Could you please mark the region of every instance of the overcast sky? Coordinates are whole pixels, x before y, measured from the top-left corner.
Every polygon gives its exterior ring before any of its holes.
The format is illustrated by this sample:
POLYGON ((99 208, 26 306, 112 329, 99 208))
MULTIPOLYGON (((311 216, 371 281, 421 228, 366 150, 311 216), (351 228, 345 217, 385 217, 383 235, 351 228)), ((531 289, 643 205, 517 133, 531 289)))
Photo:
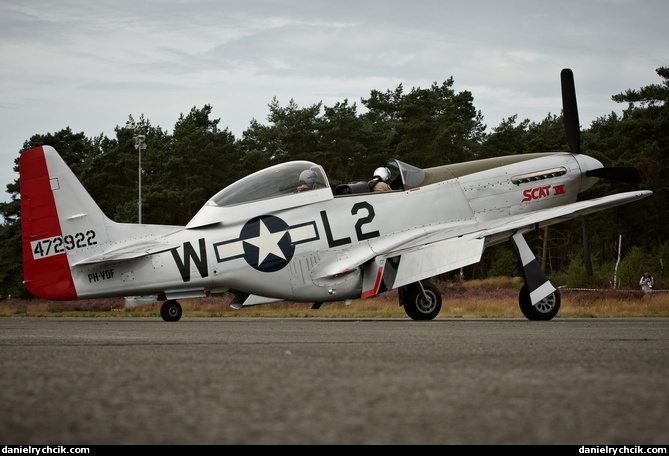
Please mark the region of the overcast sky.
POLYGON ((611 95, 661 82, 655 69, 669 65, 669 1, 665 0, 354 0, 238 0, 118 0, 110 3, 91 0, 0 0, 0 200, 9 201, 5 186, 18 178, 12 167, 25 141, 35 134, 54 133, 68 127, 89 137, 103 134, 113 139, 115 126, 124 126, 130 115, 145 118, 170 133, 180 114, 210 104, 221 129, 227 128, 239 139, 253 118, 267 125, 268 105, 274 96, 284 108, 292 98, 302 108, 321 102, 327 107, 346 100, 364 112, 360 99, 369 97, 370 90, 392 90, 402 83, 405 93, 453 78, 455 91, 472 91, 475 107, 482 112, 488 133, 509 115, 538 122, 561 111, 559 71, 567 66, 574 71, 581 125, 586 129, 595 118, 621 111, 626 107, 611 101, 611 95))

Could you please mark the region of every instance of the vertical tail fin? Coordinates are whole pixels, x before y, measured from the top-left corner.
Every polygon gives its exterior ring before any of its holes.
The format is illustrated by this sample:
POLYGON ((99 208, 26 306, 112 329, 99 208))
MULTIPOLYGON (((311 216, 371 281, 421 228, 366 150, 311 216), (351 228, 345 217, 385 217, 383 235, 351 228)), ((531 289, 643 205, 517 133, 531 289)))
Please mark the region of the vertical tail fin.
POLYGON ((37 297, 55 300, 75 300, 77 296, 69 261, 70 257, 79 254, 87 254, 100 248, 100 244, 106 241, 107 235, 106 224, 107 218, 52 146, 41 146, 22 153, 19 160, 19 180, 21 199, 21 217, 24 282, 28 291, 37 297))

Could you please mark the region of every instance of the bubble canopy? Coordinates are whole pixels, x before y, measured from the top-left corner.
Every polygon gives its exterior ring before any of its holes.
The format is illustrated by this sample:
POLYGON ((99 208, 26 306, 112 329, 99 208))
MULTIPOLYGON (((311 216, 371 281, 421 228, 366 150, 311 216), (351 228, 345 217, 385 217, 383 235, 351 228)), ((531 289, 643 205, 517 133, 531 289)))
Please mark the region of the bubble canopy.
POLYGON ((293 161, 275 165, 258 171, 239 180, 228 186, 211 198, 210 202, 220 207, 228 206, 260 200, 278 197, 294 193, 300 182, 300 175, 306 170, 311 171, 310 175, 315 177, 315 182, 317 189, 324 188, 329 188, 328 180, 321 166, 308 161, 293 161))

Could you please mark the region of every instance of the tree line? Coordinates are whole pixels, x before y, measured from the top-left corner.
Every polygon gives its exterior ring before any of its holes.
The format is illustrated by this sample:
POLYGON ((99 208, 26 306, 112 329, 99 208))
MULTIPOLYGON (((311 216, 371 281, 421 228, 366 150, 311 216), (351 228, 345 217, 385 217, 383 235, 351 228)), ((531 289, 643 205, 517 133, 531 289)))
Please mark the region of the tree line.
MULTIPOLYGON (((142 223, 184 225, 212 195, 238 179, 267 166, 296 159, 306 159, 323 165, 332 185, 371 178, 370 172, 392 157, 421 168, 498 156, 535 152, 568 150, 562 115, 549 114, 539 123, 511 115, 489 131, 470 91, 454 92, 452 78, 426 88, 371 90, 369 97, 360 100, 366 111, 359 114, 357 104, 346 99, 328 107, 321 102, 301 108, 292 99, 285 107, 275 98, 270 101, 266 125, 254 119, 239 139, 211 117, 212 106, 193 107, 187 114, 180 114, 171 134, 142 116, 115 127, 113 139, 102 135, 90 138, 67 127, 55 133, 36 134, 23 144, 22 151, 41 145, 51 145, 59 152, 108 217, 118 222, 138 222, 138 154, 136 136, 144 135, 146 148, 141 151, 142 223)), ((613 112, 599 117, 581 131, 581 152, 599 159, 605 166, 633 166, 640 170, 644 178, 640 185, 623 184, 602 180, 587 192, 587 198, 640 188, 653 190, 654 195, 634 205, 625 205, 554 226, 531 241, 546 272, 558 281, 604 285, 620 255, 631 259, 623 270, 620 284, 634 287, 638 268, 653 270, 656 280, 664 276, 664 262, 669 254, 667 196, 669 181, 669 66, 655 69, 662 82, 611 96, 614 101, 627 104, 620 116, 613 112), (588 241, 590 256, 584 257, 584 235, 588 241)), ((19 180, 6 186, 11 202, 0 204, 4 221, 0 229, 0 295, 30 297, 22 283, 19 180)), ((515 259, 509 244, 487 249, 481 263, 465 268, 464 276, 472 278, 511 273, 515 259)), ((18 173, 18 154, 14 166, 18 173)))

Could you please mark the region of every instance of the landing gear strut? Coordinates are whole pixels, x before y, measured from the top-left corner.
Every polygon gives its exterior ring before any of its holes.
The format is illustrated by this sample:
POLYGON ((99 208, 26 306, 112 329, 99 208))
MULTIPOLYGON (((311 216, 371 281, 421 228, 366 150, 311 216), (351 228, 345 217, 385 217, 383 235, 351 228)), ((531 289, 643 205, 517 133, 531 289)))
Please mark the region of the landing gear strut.
POLYGON ((529 247, 521 232, 517 232, 511 238, 514 243, 516 250, 523 272, 523 276, 525 283, 521 289, 519 295, 519 303, 520 309, 524 316, 529 320, 550 320, 555 317, 559 310, 561 300, 559 291, 548 279, 536 258, 529 247), (532 302, 532 294, 543 296, 543 298, 534 304, 532 302))

